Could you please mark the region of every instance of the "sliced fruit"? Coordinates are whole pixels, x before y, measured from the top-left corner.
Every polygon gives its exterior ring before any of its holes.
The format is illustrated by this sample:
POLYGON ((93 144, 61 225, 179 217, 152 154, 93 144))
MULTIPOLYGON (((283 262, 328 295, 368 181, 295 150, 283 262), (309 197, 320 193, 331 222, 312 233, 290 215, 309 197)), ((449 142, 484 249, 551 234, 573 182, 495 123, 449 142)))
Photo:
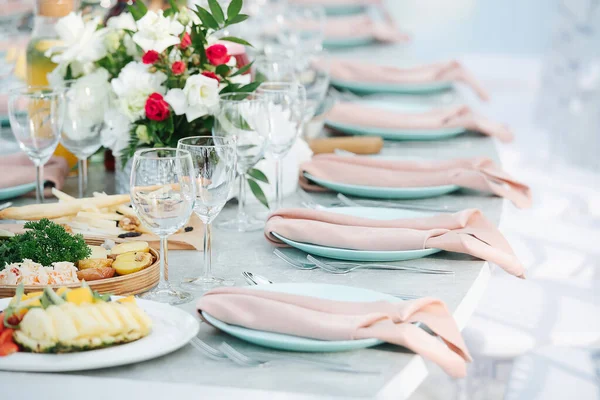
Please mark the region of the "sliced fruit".
POLYGON ((119 303, 132 303, 136 304, 136 301, 134 296, 132 295, 130 296, 124 297, 117 300, 115 300, 119 303))
POLYGON ((0 357, 5 356, 7 356, 16 352, 18 352, 19 348, 18 345, 11 341, 0 345, 0 357))
POLYGON ((151 265, 153 261, 153 257, 150 253, 140 252, 133 253, 130 252, 118 255, 112 265, 112 266, 116 271, 118 275, 125 275, 137 272, 151 265))
POLYGON ((87 258, 90 259, 103 259, 107 258, 108 254, 108 250, 101 246, 90 245, 88 246, 91 250, 91 255, 87 258))
POLYGON ((12 337, 14 332, 14 330, 9 328, 5 328, 0 334, 0 345, 1 345, 7 342, 12 341, 12 337))
POLYGON ((93 295, 92 291, 88 288, 84 287, 79 287, 81 288, 74 289, 70 291, 66 294, 66 301, 74 304, 79 305, 87 303, 93 303, 93 295))
POLYGON ((46 287, 44 290, 44 295, 42 299, 42 304, 47 303, 57 305, 63 304, 65 301, 63 298, 56 293, 50 287, 46 287))
POLYGON ((69 288, 65 287, 61 287, 57 289, 56 293, 57 295, 62 297, 66 292, 70 290, 69 288))
POLYGON ((150 249, 148 243, 144 241, 134 241, 130 242, 121 243, 115 246, 111 250, 111 255, 118 255, 130 252, 140 252, 149 253, 150 249))
POLYGON ((77 267, 82 270, 93 268, 100 268, 111 267, 112 263, 113 263, 113 259, 107 258, 91 258, 78 261, 77 267))

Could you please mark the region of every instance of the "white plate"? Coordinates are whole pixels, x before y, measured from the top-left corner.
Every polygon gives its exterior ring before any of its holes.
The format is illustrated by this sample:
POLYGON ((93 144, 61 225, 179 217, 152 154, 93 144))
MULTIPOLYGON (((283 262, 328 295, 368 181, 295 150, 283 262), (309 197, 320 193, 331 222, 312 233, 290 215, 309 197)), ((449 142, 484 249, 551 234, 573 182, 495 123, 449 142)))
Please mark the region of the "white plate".
MULTIPOLYGON (((41 354, 20 352, 4 357, 0 357, 0 370, 11 371, 40 372, 62 372, 86 370, 118 366, 140 362, 166 355, 186 345, 199 332, 199 322, 193 315, 175 307, 151 301, 136 299, 140 307, 149 315, 153 323, 152 332, 147 336, 134 342, 101 349, 75 353, 57 354, 41 354)), ((7 299, 0 299, 0 309, 5 309, 11 300, 7 299)))
MULTIPOLYGON (((240 339, 262 346, 291 351, 314 352, 336 352, 371 347, 384 342, 374 338, 355 340, 333 341, 320 340, 246 328, 240 326, 228 324, 217 319, 203 311, 203 316, 216 327, 240 339)), ((366 289, 337 285, 309 283, 282 283, 269 285, 253 286, 252 289, 278 292, 315 297, 325 299, 343 301, 355 301, 359 302, 380 301, 398 302, 402 300, 396 297, 386 294, 366 289)))

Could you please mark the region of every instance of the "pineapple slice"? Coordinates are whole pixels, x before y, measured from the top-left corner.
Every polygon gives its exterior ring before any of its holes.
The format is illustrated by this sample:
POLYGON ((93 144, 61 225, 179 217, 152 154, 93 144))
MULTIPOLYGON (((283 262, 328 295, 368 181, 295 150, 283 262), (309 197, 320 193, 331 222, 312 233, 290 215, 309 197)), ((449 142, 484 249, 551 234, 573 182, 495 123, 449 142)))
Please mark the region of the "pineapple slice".
POLYGON ((141 327, 137 320, 134 317, 130 310, 126 306, 121 304, 115 303, 114 305, 114 309, 122 322, 124 327, 122 333, 137 332, 141 331, 141 327))
POLYGON ((144 241, 134 241, 128 242, 121 243, 115 246, 111 249, 111 255, 119 255, 125 253, 134 252, 138 252, 149 253, 150 249, 148 243, 144 241))
POLYGON ((151 265, 153 261, 153 257, 150 253, 140 252, 133 253, 131 252, 118 255, 112 265, 112 267, 116 270, 117 274, 121 275, 125 275, 134 273, 146 268, 151 265))
POLYGON ((108 322, 111 326, 110 330, 113 335, 117 335, 125 330, 125 326, 111 303, 95 303, 94 305, 97 309, 108 322))
POLYGON ((73 305, 75 304, 67 303, 60 306, 72 319, 79 333, 79 337, 93 337, 103 333, 102 328, 99 322, 94 319, 90 314, 85 311, 84 307, 73 305))
POLYGON ((134 304, 129 303, 124 305, 131 313, 139 324, 141 328, 141 332, 145 337, 150 331, 152 326, 152 322, 149 316, 140 308, 134 304))
POLYGON ((79 335, 78 331, 73 320, 69 314, 65 312, 61 306, 53 306, 48 307, 45 311, 51 317, 53 321, 57 339, 60 342, 64 343, 68 343, 76 339, 79 335))

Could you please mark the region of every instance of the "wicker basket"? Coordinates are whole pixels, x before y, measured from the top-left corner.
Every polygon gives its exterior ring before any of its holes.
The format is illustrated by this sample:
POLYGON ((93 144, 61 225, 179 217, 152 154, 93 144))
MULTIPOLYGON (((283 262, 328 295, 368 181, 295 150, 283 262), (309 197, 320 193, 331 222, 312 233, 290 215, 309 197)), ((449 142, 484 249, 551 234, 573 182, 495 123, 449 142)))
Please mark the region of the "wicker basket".
MULTIPOLYGON (((156 261, 148 267, 136 273, 99 280, 87 282, 91 288, 102 294, 125 295, 131 295, 145 292, 159 283, 160 275, 159 253, 154 249, 150 247, 150 251, 156 261)), ((10 297, 14 296, 17 285, 0 285, 0 298, 10 297)), ((46 286, 37 285, 25 286, 25 293, 39 291, 46 286)), ((92 245, 101 245, 105 239, 93 238, 85 238, 86 243, 92 245)), ((74 284, 54 285, 49 286, 53 288, 64 287, 74 288, 79 287, 81 283, 72 283, 74 284)))

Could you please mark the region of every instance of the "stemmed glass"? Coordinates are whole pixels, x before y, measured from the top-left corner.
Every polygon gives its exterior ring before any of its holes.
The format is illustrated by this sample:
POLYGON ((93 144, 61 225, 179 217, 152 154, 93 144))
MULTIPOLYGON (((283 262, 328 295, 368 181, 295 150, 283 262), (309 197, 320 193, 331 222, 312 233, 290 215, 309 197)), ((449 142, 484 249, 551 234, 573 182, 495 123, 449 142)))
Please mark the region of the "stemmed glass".
POLYGON ((279 26, 277 37, 279 42, 289 48, 294 48, 311 51, 321 49, 325 38, 326 22, 326 13, 324 8, 320 6, 288 6, 276 20, 279 26))
POLYGON ((36 199, 39 204, 44 202, 44 193, 43 166, 51 157, 59 141, 64 119, 64 90, 47 87, 33 87, 17 88, 9 92, 8 111, 12 131, 21 149, 25 152, 36 167, 36 199))
POLYGON ((156 287, 140 296, 142 298, 170 304, 182 304, 191 300, 193 296, 189 293, 175 290, 168 281, 168 260, 167 237, 182 228, 188 221, 193 211, 195 199, 195 187, 194 170, 190 153, 186 150, 167 148, 140 149, 134 155, 130 180, 130 195, 133 208, 142 223, 146 227, 160 238, 160 282, 156 287))
POLYGON ((267 152, 275 161, 276 176, 275 189, 276 195, 275 210, 281 208, 283 197, 283 180, 281 160, 290 150, 293 146, 296 140, 302 131, 305 119, 306 96, 306 92, 303 86, 294 81, 292 82, 265 82, 257 89, 257 93, 264 96, 268 104, 268 108, 270 123, 270 143, 267 152))
POLYGON ((262 82, 271 81, 275 81, 279 82, 284 81, 292 81, 296 80, 296 70, 293 59, 284 53, 277 55, 267 54, 256 57, 252 65, 254 80, 262 82))
POLYGON ((190 152, 194 168, 194 178, 196 182, 196 199, 194 211, 204 224, 204 271, 200 277, 185 278, 181 286, 189 290, 206 290, 224 283, 224 278, 215 277, 212 273, 212 253, 211 223, 219 214, 226 202, 235 180, 236 170, 236 142, 234 138, 218 136, 198 136, 180 139, 178 143, 178 149, 183 149, 190 152))
POLYGON ((79 80, 67 81, 65 85, 66 89, 65 96, 66 111, 61 140, 61 144, 78 158, 78 168, 79 198, 84 197, 87 184, 87 159, 101 147, 101 132, 104 127, 104 114, 108 107, 109 97, 109 87, 107 83, 87 83, 84 78, 79 80))
POLYGON ((237 170, 239 182, 238 205, 238 211, 236 219, 220 222, 217 227, 236 230, 242 232, 260 229, 264 226, 264 220, 258 220, 247 215, 245 211, 246 193, 246 182, 245 175, 263 156, 267 147, 270 133, 267 104, 265 97, 258 94, 238 93, 227 93, 220 96, 220 110, 215 116, 215 123, 212 131, 215 136, 232 137, 236 139, 237 161, 237 170))

